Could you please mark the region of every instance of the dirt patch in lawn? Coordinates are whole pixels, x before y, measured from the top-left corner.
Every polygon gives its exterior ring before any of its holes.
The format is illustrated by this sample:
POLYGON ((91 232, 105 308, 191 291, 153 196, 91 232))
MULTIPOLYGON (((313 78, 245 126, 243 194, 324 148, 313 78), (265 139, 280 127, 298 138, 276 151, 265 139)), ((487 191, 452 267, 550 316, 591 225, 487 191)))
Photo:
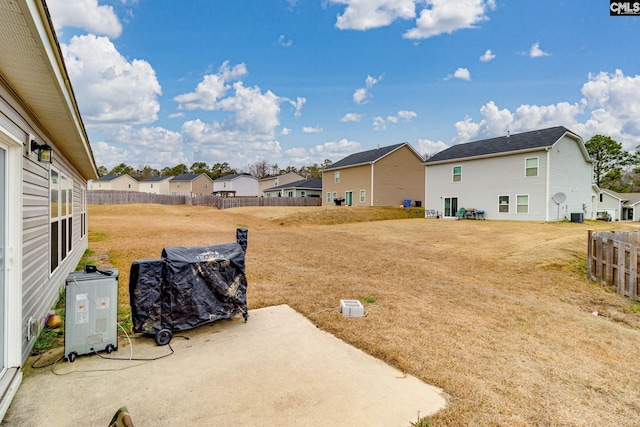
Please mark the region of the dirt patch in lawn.
POLYGON ((587 229, 625 229, 623 223, 535 223, 407 218, 408 210, 397 208, 241 208, 222 211, 209 207, 148 205, 89 206, 90 249, 107 254, 111 263, 120 269, 120 304, 128 310, 128 271, 134 259, 159 257, 164 246, 210 245, 235 241, 235 227, 249 228, 247 263, 249 309, 286 303, 329 332, 396 367, 448 392, 450 405, 431 419, 434 425, 545 425, 566 426, 591 425, 640 426, 640 317, 634 302, 585 280, 587 229), (340 298, 365 300, 365 318, 344 318, 337 311, 340 298))

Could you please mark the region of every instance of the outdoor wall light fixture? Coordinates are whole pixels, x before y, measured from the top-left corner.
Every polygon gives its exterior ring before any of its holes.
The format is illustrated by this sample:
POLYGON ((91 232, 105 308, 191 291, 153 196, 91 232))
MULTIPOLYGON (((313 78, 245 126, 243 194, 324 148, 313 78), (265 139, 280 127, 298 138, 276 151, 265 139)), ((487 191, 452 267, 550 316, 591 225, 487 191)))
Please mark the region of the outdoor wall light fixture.
POLYGON ((38 161, 52 163, 52 159, 53 153, 52 147, 46 144, 38 144, 35 140, 31 140, 31 148, 30 146, 32 152, 38 150, 38 161))

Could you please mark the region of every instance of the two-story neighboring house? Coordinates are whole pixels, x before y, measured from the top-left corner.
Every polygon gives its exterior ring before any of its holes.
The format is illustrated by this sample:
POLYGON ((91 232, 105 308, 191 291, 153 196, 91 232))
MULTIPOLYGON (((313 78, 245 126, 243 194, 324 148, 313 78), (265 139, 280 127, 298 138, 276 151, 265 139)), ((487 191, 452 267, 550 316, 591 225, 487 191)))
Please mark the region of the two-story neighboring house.
POLYGON ((296 182, 305 179, 302 176, 294 172, 288 172, 280 175, 262 178, 259 181, 258 193, 262 195, 265 191, 267 189, 290 183, 296 182))
POLYGON ((455 217, 461 208, 484 211, 484 217, 488 219, 551 221, 571 219, 571 214, 582 214, 582 218, 592 218, 594 204, 592 186, 594 161, 590 157, 580 136, 561 126, 455 145, 429 158, 425 163, 426 168, 425 177, 426 181, 425 208, 438 210, 446 217, 455 217))
POLYGON ((170 180, 175 177, 171 176, 152 176, 144 179, 138 182, 138 191, 143 192, 154 194, 169 195, 171 194, 170 189, 170 180))
POLYGON ((174 177, 169 180, 169 194, 174 195, 186 195, 190 196, 197 195, 208 195, 212 194, 213 188, 213 181, 206 173, 196 174, 192 174, 184 173, 186 174, 181 174, 174 177))
POLYGON ((97 170, 89 142, 55 33, 44 2, 40 0, 3 1, 0 16, 0 402, 0 421, 4 416, 22 380, 22 368, 44 323, 45 317, 58 298, 69 272, 74 271, 88 245, 86 192, 88 179, 97 179, 97 170))
POLYGON ((246 173, 241 173, 237 174, 232 174, 223 176, 217 179, 213 182, 214 186, 213 191, 214 195, 242 197, 256 197, 259 195, 258 191, 259 185, 258 180, 250 174, 246 173))
POLYGON ((333 205, 335 199, 344 199, 345 205, 360 206, 402 206, 405 200, 422 201, 425 189, 424 184, 424 159, 407 143, 393 145, 352 154, 325 168, 322 177, 323 205, 333 205))
POLYGON ((121 175, 105 175, 96 180, 91 180, 89 183, 89 190, 105 190, 128 191, 139 191, 138 185, 138 181, 134 178, 127 174, 123 174, 121 175))

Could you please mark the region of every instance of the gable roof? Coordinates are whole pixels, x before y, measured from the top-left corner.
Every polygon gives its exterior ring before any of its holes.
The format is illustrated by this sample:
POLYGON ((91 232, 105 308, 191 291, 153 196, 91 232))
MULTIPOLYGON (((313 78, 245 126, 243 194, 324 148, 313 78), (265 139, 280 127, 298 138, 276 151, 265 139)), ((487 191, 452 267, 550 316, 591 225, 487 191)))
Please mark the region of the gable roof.
POLYGON ((295 189, 322 190, 322 179, 318 178, 306 178, 308 179, 301 180, 294 182, 273 187, 266 189, 262 191, 270 191, 282 189, 297 188, 295 189))
POLYGON ((361 152, 352 154, 326 167, 324 170, 330 170, 361 165, 374 163, 386 156, 406 145, 419 157, 421 157, 407 142, 361 152))
POLYGON ((601 189, 601 191, 613 197, 618 199, 625 205, 634 205, 640 202, 640 193, 621 193, 608 189, 601 189))
MULTIPOLYGON (((559 140, 564 136, 567 135, 579 141, 582 141, 578 135, 561 126, 557 126, 549 128, 493 138, 471 142, 457 144, 434 155, 425 161, 425 164, 444 162, 455 160, 486 157, 508 154, 519 152, 534 151, 553 146, 559 140)), ((590 158, 583 143, 581 143, 583 154, 586 159, 590 160, 590 158)))
POLYGON ((236 174, 231 174, 220 177, 215 180, 216 181, 228 181, 236 179, 242 177, 250 177, 256 179, 251 174, 247 173, 240 173, 236 174))
POLYGON ((282 177, 287 176, 285 175, 293 174, 299 176, 300 178, 304 178, 302 176, 295 172, 290 171, 282 174, 271 176, 266 177, 259 179, 259 181, 263 181, 272 180, 282 177))
POLYGON ((180 174, 172 178, 171 181, 192 181, 201 176, 204 175, 208 177, 209 176, 204 173, 196 174, 183 173, 185 174, 180 174))
POLYGON ((127 177, 135 181, 137 181, 137 179, 127 174, 114 174, 110 175, 105 175, 96 180, 96 181, 107 182, 113 181, 120 178, 127 177))
POLYGON ((140 181, 143 183, 148 182, 157 182, 165 180, 168 180, 174 178, 171 176, 150 176, 140 181))

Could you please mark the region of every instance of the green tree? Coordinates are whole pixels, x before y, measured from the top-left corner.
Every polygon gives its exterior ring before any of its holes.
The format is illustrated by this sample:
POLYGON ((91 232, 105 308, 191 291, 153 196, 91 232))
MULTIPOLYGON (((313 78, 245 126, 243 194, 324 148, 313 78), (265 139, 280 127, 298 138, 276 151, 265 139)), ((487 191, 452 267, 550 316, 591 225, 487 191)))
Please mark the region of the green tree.
POLYGON ((226 175, 233 174, 237 173, 235 169, 231 169, 228 163, 224 162, 225 163, 216 163, 213 165, 211 167, 209 176, 214 180, 226 175))
POLYGON ((173 167, 166 167, 162 169, 161 175, 164 176, 176 176, 181 174, 186 173, 189 171, 188 167, 184 164, 179 164, 173 167))
POLYGON ((126 174, 133 175, 135 171, 132 167, 127 165, 123 163, 121 163, 113 168, 109 173, 109 175, 122 175, 126 174))
POLYGON ((585 144, 586 148, 590 155, 596 162, 594 169, 594 179, 597 185, 604 188, 614 189, 619 186, 619 181, 623 174, 624 167, 628 165, 632 160, 632 158, 629 153, 622 149, 622 145, 610 137, 601 135, 595 135, 585 144))
POLYGON ((97 170, 98 174, 99 178, 100 177, 104 176, 108 174, 108 171, 106 167, 104 166, 99 166, 97 170))

